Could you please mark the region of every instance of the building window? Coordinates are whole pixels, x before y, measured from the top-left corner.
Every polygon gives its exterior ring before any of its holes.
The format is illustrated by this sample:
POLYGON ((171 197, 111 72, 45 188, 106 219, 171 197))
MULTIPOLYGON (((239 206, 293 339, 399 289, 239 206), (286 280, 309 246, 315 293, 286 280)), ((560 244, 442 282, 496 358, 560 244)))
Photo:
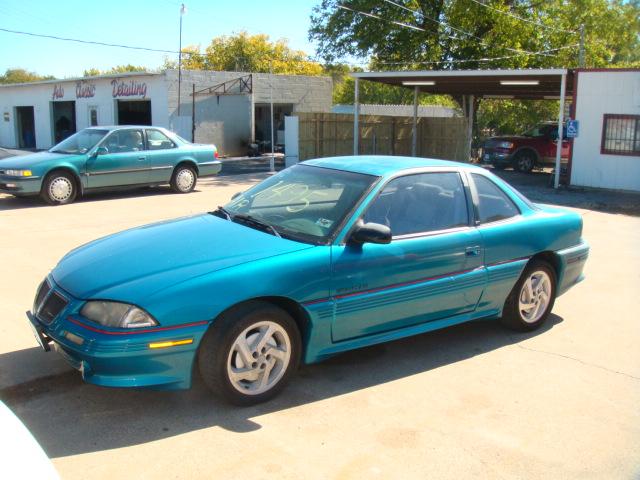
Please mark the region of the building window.
POLYGON ((603 128, 601 148, 601 153, 605 154, 624 155, 640 155, 640 115, 627 115, 605 114, 603 122, 603 128))
POLYGON ((92 106, 90 107, 89 108, 89 122, 90 126, 97 126, 98 124, 98 112, 97 108, 98 107, 92 106))

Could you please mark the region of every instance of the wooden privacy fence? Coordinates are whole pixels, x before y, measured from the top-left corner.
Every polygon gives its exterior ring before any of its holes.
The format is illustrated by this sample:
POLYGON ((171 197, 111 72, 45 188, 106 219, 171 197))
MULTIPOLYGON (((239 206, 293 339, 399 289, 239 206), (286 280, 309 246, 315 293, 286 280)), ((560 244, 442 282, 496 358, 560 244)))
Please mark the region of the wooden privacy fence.
MULTIPOLYGON (((299 120, 299 160, 314 158, 353 154, 353 122, 354 118, 352 114, 317 113, 297 113, 299 120)), ((424 157, 464 161, 469 159, 466 118, 460 117, 422 117, 418 119, 417 156, 424 157)), ((359 131, 360 135, 359 154, 400 155, 411 156, 413 118, 409 117, 400 117, 365 115, 359 115, 359 131)))

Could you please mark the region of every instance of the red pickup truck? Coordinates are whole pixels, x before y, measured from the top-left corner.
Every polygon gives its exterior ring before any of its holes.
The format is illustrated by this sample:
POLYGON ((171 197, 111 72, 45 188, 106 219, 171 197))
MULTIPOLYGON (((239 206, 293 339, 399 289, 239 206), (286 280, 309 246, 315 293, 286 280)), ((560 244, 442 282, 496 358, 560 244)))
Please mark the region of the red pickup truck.
MULTIPOLYGON (((511 166, 516 170, 523 172, 530 172, 536 167, 555 166, 555 162, 557 143, 557 123, 550 122, 541 124, 519 136, 501 136, 488 138, 482 146, 481 157, 483 163, 492 165, 499 170, 511 166)), ((561 155, 561 162, 566 164, 569 154, 569 142, 566 138, 566 131, 563 127, 563 135, 561 155)))

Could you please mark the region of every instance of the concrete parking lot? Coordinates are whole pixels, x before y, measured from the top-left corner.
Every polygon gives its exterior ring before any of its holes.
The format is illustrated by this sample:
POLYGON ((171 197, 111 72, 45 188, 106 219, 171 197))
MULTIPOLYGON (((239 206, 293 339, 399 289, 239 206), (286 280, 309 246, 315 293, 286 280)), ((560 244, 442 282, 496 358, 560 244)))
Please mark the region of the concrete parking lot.
POLYGON ((164 392, 102 388, 86 384, 54 353, 45 353, 37 348, 23 312, 30 308, 38 283, 69 249, 98 237, 136 225, 211 210, 266 175, 258 173, 201 180, 195 194, 173 195, 165 188, 92 196, 65 207, 47 207, 35 200, 20 200, 0 195, 0 251, 3 255, 0 282, 0 397, 22 419, 48 454, 63 478, 276 478, 280 479, 423 478, 500 478, 619 479, 640 477, 640 247, 640 216, 604 212, 588 203, 558 197, 541 187, 535 190, 536 199, 580 205, 584 220, 584 235, 592 246, 584 282, 559 299, 545 329, 529 334, 514 334, 491 322, 469 324, 344 354, 323 363, 302 368, 282 395, 269 403, 249 408, 230 407, 211 397, 199 380, 189 392, 164 392))

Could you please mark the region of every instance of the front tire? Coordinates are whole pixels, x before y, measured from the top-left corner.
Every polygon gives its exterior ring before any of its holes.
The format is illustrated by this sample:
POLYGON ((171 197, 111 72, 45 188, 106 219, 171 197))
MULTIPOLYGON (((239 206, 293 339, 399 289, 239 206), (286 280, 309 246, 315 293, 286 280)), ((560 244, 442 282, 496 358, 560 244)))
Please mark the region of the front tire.
POLYGON ((177 193, 189 193, 193 191, 197 182, 197 174, 194 168, 188 165, 179 165, 173 173, 170 183, 172 190, 177 193))
POLYGON ((75 179, 70 173, 62 171, 54 172, 47 175, 43 183, 40 195, 45 202, 51 205, 60 205, 72 203, 75 199, 77 195, 77 187, 75 179))
POLYGON ((536 160, 535 156, 532 152, 528 151, 523 151, 516 156, 514 160, 515 162, 515 169, 520 172, 526 173, 530 173, 533 169, 535 165, 536 160))
POLYGON ((232 309, 220 316, 204 336, 198 352, 198 362, 201 375, 206 385, 217 395, 234 404, 244 406, 260 403, 271 399, 282 390, 299 364, 301 353, 301 340, 300 333, 293 318, 283 310, 266 302, 252 302, 232 309))
POLYGON ((554 305, 556 293, 556 275, 554 270, 548 263, 538 260, 533 260, 525 269, 506 301, 501 319, 502 324, 513 330, 520 331, 532 331, 541 327, 548 317, 554 305))

